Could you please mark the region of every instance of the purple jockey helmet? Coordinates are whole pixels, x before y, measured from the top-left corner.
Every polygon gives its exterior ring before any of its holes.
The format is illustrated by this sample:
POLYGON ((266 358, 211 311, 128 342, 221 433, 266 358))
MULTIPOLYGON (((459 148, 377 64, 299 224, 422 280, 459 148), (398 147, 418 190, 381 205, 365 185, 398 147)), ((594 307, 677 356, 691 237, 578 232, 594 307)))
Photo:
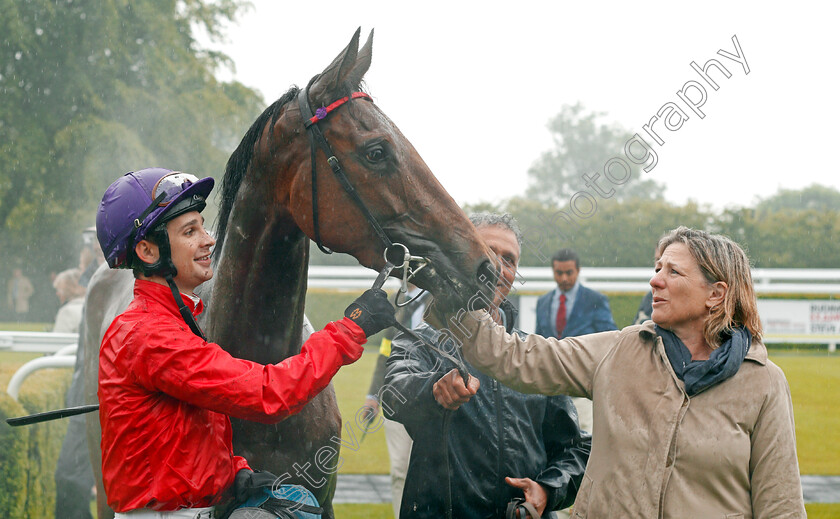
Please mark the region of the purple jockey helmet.
POLYGON ((109 266, 113 268, 132 268, 130 257, 136 244, 145 238, 155 227, 189 211, 202 211, 206 204, 206 200, 214 186, 214 180, 210 177, 199 179, 191 174, 160 168, 150 168, 133 172, 129 172, 112 183, 105 192, 98 208, 96 219, 97 237, 109 266))

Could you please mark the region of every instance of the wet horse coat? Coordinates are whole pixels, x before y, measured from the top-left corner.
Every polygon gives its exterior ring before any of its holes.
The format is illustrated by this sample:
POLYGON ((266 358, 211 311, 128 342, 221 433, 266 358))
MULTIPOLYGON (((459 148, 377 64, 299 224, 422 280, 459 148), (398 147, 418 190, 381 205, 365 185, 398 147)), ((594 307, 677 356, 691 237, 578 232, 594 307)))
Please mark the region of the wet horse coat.
MULTIPOLYGON (((304 328, 304 305, 307 282, 309 238, 314 236, 310 145, 296 100, 300 90, 293 88, 267 109, 250 128, 229 161, 224 178, 214 261, 216 272, 212 285, 201 285, 200 296, 211 294, 202 324, 208 337, 233 355, 262 363, 274 363, 299 352, 304 328)), ((412 146, 373 102, 356 99, 318 123, 362 201, 392 241, 405 244, 413 254, 427 257, 430 263, 412 282, 434 294, 438 305, 463 306, 471 296, 479 292, 492 299, 493 270, 489 252, 462 211, 441 186, 412 146)), ((331 501, 335 488, 341 422, 332 385, 307 404, 300 413, 272 426, 233 419, 235 453, 244 456, 254 468, 272 471, 287 483, 297 483, 311 489, 325 509, 324 517, 333 517, 331 501)), ((336 180, 322 152, 315 153, 318 188, 318 228, 325 247, 353 255, 362 265, 379 270, 383 265, 383 245, 360 210, 336 180)), ((98 346, 109 323, 130 302, 133 279, 126 271, 100 271, 92 282, 88 298, 86 350, 87 402, 95 402, 98 346)), ((358 30, 346 49, 312 82, 308 98, 313 107, 324 106, 357 90, 371 60, 372 35, 360 50, 358 30)), ((89 421, 91 451, 95 468, 99 467, 98 420, 89 421)))

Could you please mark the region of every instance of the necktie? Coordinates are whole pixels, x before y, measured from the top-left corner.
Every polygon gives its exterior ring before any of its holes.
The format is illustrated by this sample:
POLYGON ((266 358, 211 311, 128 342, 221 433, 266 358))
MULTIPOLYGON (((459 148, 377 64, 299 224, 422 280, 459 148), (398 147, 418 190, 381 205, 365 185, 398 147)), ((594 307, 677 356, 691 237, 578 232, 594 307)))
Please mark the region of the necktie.
POLYGON ((566 296, 562 293, 559 298, 559 302, 558 309, 556 317, 556 322, 557 336, 558 338, 562 337, 563 331, 566 325, 566 296))

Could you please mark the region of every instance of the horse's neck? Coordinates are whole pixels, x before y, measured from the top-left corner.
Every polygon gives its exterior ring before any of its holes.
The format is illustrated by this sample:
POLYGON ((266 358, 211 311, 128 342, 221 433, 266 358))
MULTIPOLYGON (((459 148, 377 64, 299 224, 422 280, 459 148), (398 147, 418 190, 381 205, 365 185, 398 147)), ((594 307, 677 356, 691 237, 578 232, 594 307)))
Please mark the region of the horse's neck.
POLYGON ((235 209, 231 215, 221 257, 218 263, 207 325, 208 336, 236 357, 244 358, 262 363, 273 363, 299 352, 306 288, 308 261, 308 239, 300 230, 278 217, 273 218, 262 213, 251 204, 240 204, 241 211, 235 209))

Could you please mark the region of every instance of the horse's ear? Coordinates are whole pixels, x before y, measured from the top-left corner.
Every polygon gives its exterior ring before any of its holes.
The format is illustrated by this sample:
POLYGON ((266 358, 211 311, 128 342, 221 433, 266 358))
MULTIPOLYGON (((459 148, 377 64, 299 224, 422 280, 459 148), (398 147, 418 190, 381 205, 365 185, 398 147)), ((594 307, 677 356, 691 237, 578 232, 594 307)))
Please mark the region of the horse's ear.
POLYGON ((344 80, 352 70, 355 65, 358 52, 361 27, 358 27, 350 42, 347 46, 320 75, 320 76, 310 88, 309 96, 311 102, 319 105, 330 103, 344 80))
POLYGON ((321 74, 310 89, 310 101, 316 104, 327 104, 333 101, 341 92, 341 86, 347 84, 354 88, 358 88, 362 78, 370 65, 372 52, 372 31, 364 47, 359 51, 360 27, 354 34, 349 44, 321 74))
POLYGON ((372 57, 373 29, 372 29, 366 42, 363 47, 359 50, 355 64, 348 78, 349 83, 357 87, 360 85, 361 81, 371 64, 372 57))

